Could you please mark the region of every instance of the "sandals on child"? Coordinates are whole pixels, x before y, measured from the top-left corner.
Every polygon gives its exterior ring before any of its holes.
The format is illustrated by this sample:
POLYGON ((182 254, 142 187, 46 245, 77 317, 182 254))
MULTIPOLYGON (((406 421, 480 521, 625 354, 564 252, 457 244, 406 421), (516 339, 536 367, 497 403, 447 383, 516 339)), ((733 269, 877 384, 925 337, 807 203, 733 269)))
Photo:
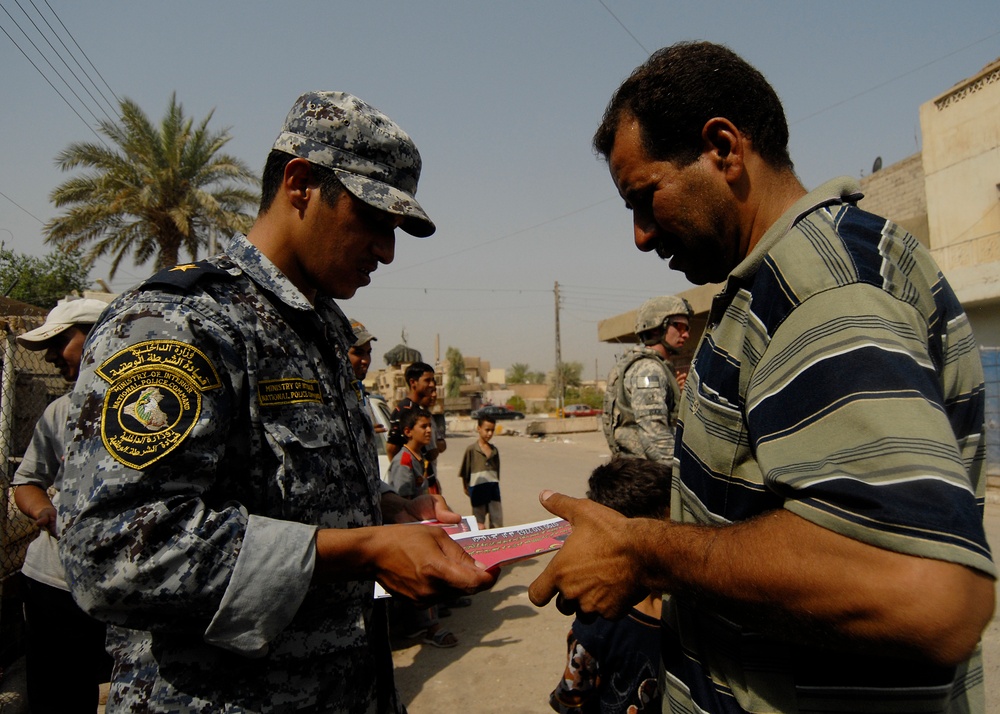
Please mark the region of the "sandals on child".
POLYGON ((423 643, 429 645, 440 648, 449 648, 454 647, 458 644, 458 640, 450 630, 444 628, 440 628, 433 632, 427 631, 424 636, 423 643))

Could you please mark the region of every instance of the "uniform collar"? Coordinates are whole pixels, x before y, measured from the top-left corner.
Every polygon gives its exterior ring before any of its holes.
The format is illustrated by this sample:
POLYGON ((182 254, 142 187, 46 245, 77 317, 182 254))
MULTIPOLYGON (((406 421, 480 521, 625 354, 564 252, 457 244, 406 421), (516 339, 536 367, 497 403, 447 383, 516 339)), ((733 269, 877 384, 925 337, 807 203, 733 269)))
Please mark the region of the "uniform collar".
POLYGON ((297 287, 254 245, 242 234, 233 237, 226 251, 231 260, 254 282, 291 308, 304 313, 317 314, 325 322, 335 325, 342 342, 347 345, 353 344, 353 332, 349 320, 333 299, 317 293, 315 305, 311 303, 297 287))

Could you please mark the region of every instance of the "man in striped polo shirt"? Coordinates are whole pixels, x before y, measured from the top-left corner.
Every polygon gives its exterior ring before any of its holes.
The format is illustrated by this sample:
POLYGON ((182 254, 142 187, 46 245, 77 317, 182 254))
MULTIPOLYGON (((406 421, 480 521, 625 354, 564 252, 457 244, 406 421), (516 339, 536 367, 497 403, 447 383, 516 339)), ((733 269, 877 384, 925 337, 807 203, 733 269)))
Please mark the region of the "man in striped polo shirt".
POLYGON ((713 303, 682 397, 670 522, 626 518, 590 502, 543 491, 544 506, 573 523, 574 533, 529 590, 539 606, 556 596, 559 609, 617 616, 650 591, 667 592, 663 649, 664 712, 982 712, 984 695, 979 639, 993 612, 995 570, 982 525, 985 488, 984 387, 981 363, 966 314, 926 250, 904 230, 855 206, 861 195, 854 180, 838 178, 809 193, 796 178, 787 150, 788 130, 779 99, 762 75, 726 48, 708 43, 683 43, 658 51, 626 80, 613 96, 594 141, 632 215, 637 248, 655 252, 694 283, 725 282, 713 303))

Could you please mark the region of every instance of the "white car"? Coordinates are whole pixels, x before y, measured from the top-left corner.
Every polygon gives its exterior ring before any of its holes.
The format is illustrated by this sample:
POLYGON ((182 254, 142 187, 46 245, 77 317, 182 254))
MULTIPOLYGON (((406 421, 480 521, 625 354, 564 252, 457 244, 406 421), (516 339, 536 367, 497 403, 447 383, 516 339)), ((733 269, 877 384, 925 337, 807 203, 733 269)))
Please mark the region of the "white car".
POLYGON ((388 481, 388 473, 391 461, 387 455, 386 450, 387 439, 390 427, 390 420, 391 410, 384 398, 379 395, 369 395, 374 426, 376 433, 376 443, 378 455, 379 473, 380 478, 384 481, 388 481))

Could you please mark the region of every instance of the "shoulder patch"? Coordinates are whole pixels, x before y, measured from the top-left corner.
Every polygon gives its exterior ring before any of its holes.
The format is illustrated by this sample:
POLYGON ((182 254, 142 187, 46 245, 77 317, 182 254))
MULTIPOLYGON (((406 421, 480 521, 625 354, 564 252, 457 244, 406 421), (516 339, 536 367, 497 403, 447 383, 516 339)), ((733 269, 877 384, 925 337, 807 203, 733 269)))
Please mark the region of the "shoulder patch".
POLYGON ((164 269, 155 274, 144 282, 142 286, 170 286, 185 289, 189 289, 201 280, 209 278, 218 279, 232 279, 232 275, 224 269, 207 260, 203 260, 195 263, 179 264, 171 268, 164 269))
POLYGON ((122 464, 138 470, 148 467, 177 447, 190 432, 200 416, 202 405, 202 393, 222 386, 213 364, 201 351, 185 343, 169 340, 151 340, 127 347, 106 360, 97 370, 97 374, 110 384, 104 400, 101 423, 102 440, 109 453, 122 464))

